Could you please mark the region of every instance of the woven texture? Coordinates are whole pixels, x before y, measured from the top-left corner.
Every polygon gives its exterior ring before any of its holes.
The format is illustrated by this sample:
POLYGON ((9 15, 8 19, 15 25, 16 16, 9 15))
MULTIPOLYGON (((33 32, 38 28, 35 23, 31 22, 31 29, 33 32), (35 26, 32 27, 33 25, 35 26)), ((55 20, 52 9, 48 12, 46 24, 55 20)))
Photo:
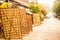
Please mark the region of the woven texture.
POLYGON ((10 39, 8 38, 15 39, 13 38, 17 39, 21 38, 21 32, 20 19, 20 10, 17 8, 12 8, 8 9, 0 9, 2 16, 3 28, 5 36, 6 39, 10 39))
POLYGON ((28 30, 27 21, 26 10, 22 10, 21 8, 20 13, 21 11, 21 17, 20 15, 21 21, 21 27, 22 35, 25 36, 23 35, 28 34, 28 30))
POLYGON ((3 28, 5 37, 7 40, 12 39, 22 39, 22 38, 24 35, 29 33, 32 29, 32 24, 31 19, 32 21, 31 16, 32 15, 28 15, 27 16, 26 11, 25 9, 13 8, 7 8, 5 9, 0 9, 0 11, 2 19, 3 26, 1 27, 3 28))
POLYGON ((33 25, 35 26, 39 26, 41 24, 40 19, 40 15, 38 14, 33 14, 33 25))

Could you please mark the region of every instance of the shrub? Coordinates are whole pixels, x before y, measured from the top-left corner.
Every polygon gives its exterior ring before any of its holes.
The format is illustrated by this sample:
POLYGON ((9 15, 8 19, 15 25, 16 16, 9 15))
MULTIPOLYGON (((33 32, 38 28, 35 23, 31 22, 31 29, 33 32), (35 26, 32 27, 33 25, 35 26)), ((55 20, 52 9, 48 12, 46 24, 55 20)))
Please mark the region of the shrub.
POLYGON ((32 13, 37 13, 41 11, 42 10, 42 6, 38 4, 29 4, 29 9, 30 9, 32 13))

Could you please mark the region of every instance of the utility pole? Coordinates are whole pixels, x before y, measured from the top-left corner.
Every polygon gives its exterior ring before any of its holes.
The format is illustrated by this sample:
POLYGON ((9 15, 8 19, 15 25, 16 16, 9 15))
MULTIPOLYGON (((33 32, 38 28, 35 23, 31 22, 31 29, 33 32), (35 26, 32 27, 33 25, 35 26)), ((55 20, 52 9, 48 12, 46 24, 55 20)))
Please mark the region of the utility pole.
POLYGON ((36 4, 37 4, 37 0, 36 0, 36 4))

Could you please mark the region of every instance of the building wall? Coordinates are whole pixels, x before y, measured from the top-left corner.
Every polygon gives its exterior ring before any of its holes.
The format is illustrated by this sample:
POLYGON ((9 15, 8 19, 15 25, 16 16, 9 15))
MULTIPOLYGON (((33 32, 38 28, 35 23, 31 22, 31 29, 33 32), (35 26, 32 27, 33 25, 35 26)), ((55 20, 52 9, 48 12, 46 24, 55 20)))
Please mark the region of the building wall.
POLYGON ((29 2, 28 0, 14 0, 22 4, 23 5, 28 6, 29 2))
POLYGON ((4 0, 0 0, 1 1, 6 1, 4 0))
POLYGON ((25 3, 29 3, 29 0, 15 0, 17 1, 21 1, 25 3))
POLYGON ((29 3, 29 0, 20 0, 26 3, 29 3))

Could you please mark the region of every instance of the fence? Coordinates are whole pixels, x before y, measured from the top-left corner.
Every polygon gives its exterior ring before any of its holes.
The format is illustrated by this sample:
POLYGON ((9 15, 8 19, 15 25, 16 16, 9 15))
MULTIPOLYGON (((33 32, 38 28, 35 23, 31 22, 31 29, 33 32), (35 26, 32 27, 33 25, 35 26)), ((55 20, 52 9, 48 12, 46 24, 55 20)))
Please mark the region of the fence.
MULTIPOLYGON (((28 20, 26 19, 29 17, 27 17, 25 9, 13 8, 7 8, 5 9, 0 9, 0 13, 2 16, 2 20, 3 26, 2 27, 4 31, 4 33, 6 40, 15 39, 22 39, 22 35, 28 34, 29 33, 28 24, 27 25, 28 20)), ((32 31, 32 27, 31 25, 31 29, 32 31)), ((32 25, 31 22, 30 24, 32 25)))

